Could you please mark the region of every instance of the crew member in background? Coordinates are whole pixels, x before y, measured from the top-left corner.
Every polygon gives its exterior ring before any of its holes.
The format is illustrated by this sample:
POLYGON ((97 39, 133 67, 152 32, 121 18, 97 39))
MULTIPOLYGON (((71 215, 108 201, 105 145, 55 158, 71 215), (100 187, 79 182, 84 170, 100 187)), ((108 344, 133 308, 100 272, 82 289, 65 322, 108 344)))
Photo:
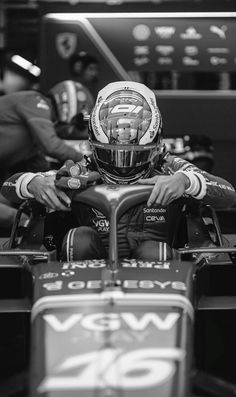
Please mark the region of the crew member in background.
POLYGON ((39 67, 34 63, 30 62, 29 60, 22 56, 18 54, 8 54, 5 58, 3 64, 3 75, 1 83, 1 88, 2 94, 10 94, 18 91, 27 90, 35 90, 39 88, 39 82, 41 71, 39 67))
MULTIPOLYGON (((79 115, 82 111, 86 114, 91 111, 91 105, 87 100, 87 90, 79 83, 71 81, 65 81, 59 83, 49 91, 46 96, 39 92, 32 90, 16 92, 0 97, 0 184, 13 173, 29 171, 33 172, 42 171, 46 171, 50 168, 50 164, 46 158, 48 156, 58 160, 59 165, 68 159, 71 159, 76 162, 81 160, 82 156, 76 149, 68 145, 58 136, 57 129, 63 137, 68 137, 72 134, 76 133, 84 132, 85 128, 83 120, 79 115)), ((9 208, 9 213, 6 220, 6 210, 0 207, 0 226, 10 226, 15 215, 15 209, 9 208)))
MULTIPOLYGON (((0 81, 0 95, 5 95, 24 90, 34 90, 38 89, 41 70, 36 64, 31 62, 20 54, 10 53, 4 56, 3 63, 2 78, 0 81)), ((16 212, 17 211, 0 193, 0 236, 4 236, 10 232, 10 229, 15 218, 16 212)), ((1 177, 1 183, 5 176, 5 172, 0 171, 1 177)), ((7 160, 5 165, 1 164, 1 165, 5 171, 8 168, 7 160)), ((4 123, 2 127, 4 129, 4 123)), ((3 149, 5 147, 3 143, 3 149)), ((12 144, 14 145, 14 141, 12 144)))
MULTIPOLYGON (((87 164, 83 161, 76 165, 73 161, 69 161, 58 171, 37 175, 30 173, 13 175, 3 186, 2 193, 18 202, 27 198, 34 198, 51 209, 68 211, 71 201, 71 191, 84 189, 92 183, 102 182, 106 184, 141 184, 154 186, 146 204, 136 206, 129 210, 122 216, 118 226, 118 248, 120 257, 128 257, 146 260, 165 260, 172 257, 172 243, 169 234, 178 224, 185 199, 197 209, 202 204, 209 204, 215 207, 229 207, 236 203, 236 193, 230 183, 223 179, 203 171, 187 161, 168 153, 162 143, 162 118, 153 92, 141 83, 126 81, 109 83, 99 94, 90 118, 89 136, 93 158, 87 164), (157 215, 150 217, 150 213, 157 215)), ((64 238, 62 246, 62 260, 98 259, 107 257, 109 241, 109 223, 102 213, 76 201, 72 206, 74 223, 64 238), (99 219, 104 221, 102 226, 99 219)), ((211 243, 197 210, 195 216, 198 243, 211 244, 211 243)), ((63 217, 63 228, 65 222, 63 217)))
MULTIPOLYGON (((99 63, 97 59, 92 55, 84 51, 82 51, 73 54, 69 59, 69 66, 71 77, 72 79, 81 83, 88 88, 92 96, 97 96, 97 84, 99 76, 99 63)), ((93 100, 95 102, 94 97, 93 100)))

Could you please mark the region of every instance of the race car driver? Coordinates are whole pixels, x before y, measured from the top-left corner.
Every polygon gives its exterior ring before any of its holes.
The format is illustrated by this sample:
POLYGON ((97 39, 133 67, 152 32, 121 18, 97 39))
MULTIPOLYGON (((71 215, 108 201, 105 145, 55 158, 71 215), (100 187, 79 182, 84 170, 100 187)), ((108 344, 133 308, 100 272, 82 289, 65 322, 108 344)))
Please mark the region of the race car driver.
POLYGON ((72 79, 79 82, 89 89, 89 91, 94 95, 98 94, 96 89, 99 78, 100 69, 99 62, 96 57, 89 53, 84 51, 79 51, 81 52, 76 52, 72 54, 70 58, 68 59, 71 76, 72 79))
MULTIPOLYGON (((235 190, 230 183, 223 179, 201 170, 192 164, 165 151, 162 141, 162 118, 153 92, 141 83, 126 81, 122 81, 109 84, 99 92, 95 106, 90 117, 89 130, 89 136, 92 152, 92 157, 87 163, 83 160, 77 164, 68 160, 60 170, 44 174, 37 174, 29 173, 14 175, 3 185, 2 192, 6 197, 16 200, 22 200, 28 198, 34 198, 52 209, 66 211, 71 203, 70 192, 77 191, 100 180, 104 183, 113 184, 137 184, 154 185, 146 205, 139 205, 126 212, 120 220, 118 227, 118 247, 120 257, 130 257, 148 260, 155 259, 164 260, 172 256, 171 246, 168 232, 177 222, 177 215, 182 205, 178 199, 185 198, 197 206, 202 203, 211 205, 215 207, 229 207, 235 204, 236 200, 235 190)), ((109 224, 108 220, 98 211, 81 204, 74 205, 72 209, 76 215, 78 227, 73 228, 65 235, 62 247, 62 259, 67 260, 99 259, 107 256, 109 224)), ((197 225, 199 221, 196 216, 197 225)))

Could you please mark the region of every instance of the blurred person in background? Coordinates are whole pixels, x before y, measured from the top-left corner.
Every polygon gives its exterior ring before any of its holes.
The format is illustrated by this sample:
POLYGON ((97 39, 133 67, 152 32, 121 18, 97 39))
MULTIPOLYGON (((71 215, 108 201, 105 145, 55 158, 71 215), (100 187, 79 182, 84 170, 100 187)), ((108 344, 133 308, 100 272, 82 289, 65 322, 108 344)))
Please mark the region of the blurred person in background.
POLYGON ((31 62, 24 57, 18 54, 7 54, 3 62, 3 69, 1 85, 1 94, 10 94, 14 92, 25 90, 29 90, 38 89, 39 85, 39 81, 41 70, 36 64, 31 62))
POLYGON ((79 140, 88 139, 88 131, 87 122, 83 121, 88 117, 94 105, 93 99, 88 89, 81 83, 69 80, 64 81, 59 83, 50 89, 47 95, 51 101, 55 110, 56 120, 55 128, 58 136, 64 139, 75 139, 79 140))
MULTIPOLYGON (((92 95, 97 95, 96 89, 96 85, 98 81, 99 73, 99 63, 97 59, 92 55, 84 51, 73 53, 69 60, 69 66, 71 77, 72 79, 81 83, 88 88, 92 95)), ((93 100, 94 102, 94 97, 93 100)))
MULTIPOLYGON (((68 159, 72 159, 76 162, 82 160, 82 154, 72 147, 67 145, 64 140, 59 137, 60 133, 64 137, 68 137, 72 134, 83 132, 85 128, 81 114, 90 112, 90 106, 87 100, 87 92, 81 84, 71 81, 65 81, 59 83, 49 91, 48 95, 44 95, 38 91, 32 90, 14 92, 10 94, 0 97, 0 187, 6 178, 13 173, 28 171, 35 172, 46 171, 50 169, 50 163, 45 156, 49 156, 58 160, 59 165, 68 159)), ((0 198, 0 227, 9 228, 11 226, 17 211, 11 205, 0 198), (10 205, 8 209, 4 205, 10 205)))
MULTIPOLYGON (((38 89, 39 85, 39 80, 41 72, 40 68, 36 64, 31 62, 27 59, 21 55, 16 53, 9 53, 4 56, 2 67, 2 72, 0 82, 0 95, 5 95, 24 90, 34 90, 38 89)), ((5 236, 5 234, 9 234, 12 225, 16 215, 17 210, 11 204, 8 200, 6 200, 0 193, 0 236, 5 236)), ((4 175, 5 171, 1 171, 0 172, 4 175)), ((2 182, 3 176, 0 181, 0 185, 2 182)), ((5 166, 1 165, 5 170, 5 166)), ((4 149, 4 143, 3 146, 4 149)))

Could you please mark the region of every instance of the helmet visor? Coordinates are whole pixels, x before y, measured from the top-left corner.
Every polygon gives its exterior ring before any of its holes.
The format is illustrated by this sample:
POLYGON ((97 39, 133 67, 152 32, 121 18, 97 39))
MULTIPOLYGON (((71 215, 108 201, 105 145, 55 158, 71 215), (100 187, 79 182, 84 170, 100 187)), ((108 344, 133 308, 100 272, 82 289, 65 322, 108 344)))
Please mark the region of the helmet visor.
POLYGON ((141 146, 137 145, 133 146, 129 145, 117 145, 94 143, 93 141, 92 146, 94 151, 95 157, 98 162, 105 167, 108 166, 114 168, 125 169, 130 168, 134 169, 149 163, 157 149, 156 145, 151 145, 141 146))

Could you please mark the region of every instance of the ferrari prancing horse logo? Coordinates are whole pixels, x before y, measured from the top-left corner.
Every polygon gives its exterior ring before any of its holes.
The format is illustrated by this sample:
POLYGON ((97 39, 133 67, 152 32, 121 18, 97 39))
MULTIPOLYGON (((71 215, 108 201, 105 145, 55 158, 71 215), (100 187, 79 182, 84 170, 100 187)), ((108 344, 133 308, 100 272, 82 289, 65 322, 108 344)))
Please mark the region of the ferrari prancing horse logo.
POLYGON ((58 52, 61 57, 65 59, 68 58, 75 52, 77 44, 77 35, 74 33, 68 32, 65 32, 57 34, 56 39, 56 47, 58 52))

